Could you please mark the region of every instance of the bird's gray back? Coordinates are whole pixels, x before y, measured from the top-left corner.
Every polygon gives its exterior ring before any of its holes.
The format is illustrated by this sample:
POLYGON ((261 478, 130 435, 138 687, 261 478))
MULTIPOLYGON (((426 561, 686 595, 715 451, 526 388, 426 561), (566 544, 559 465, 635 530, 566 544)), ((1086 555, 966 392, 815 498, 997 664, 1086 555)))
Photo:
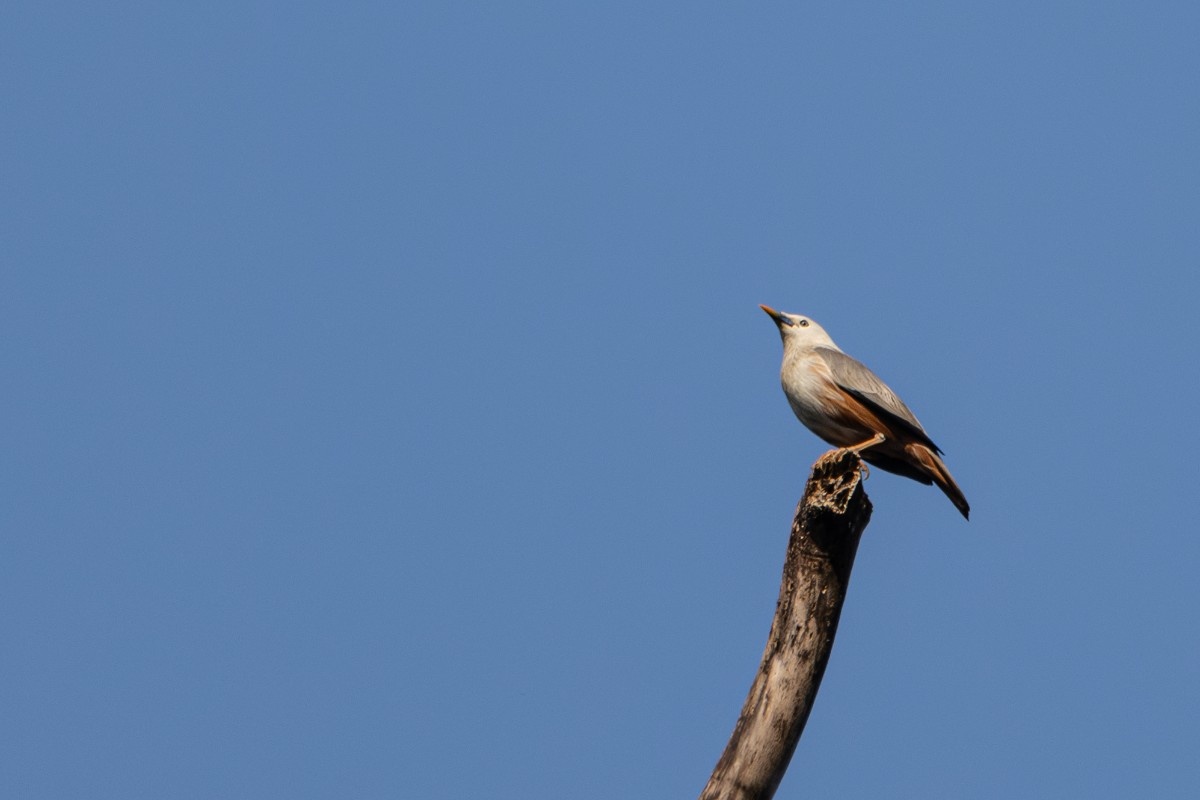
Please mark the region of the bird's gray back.
POLYGON ((819 346, 812 349, 829 368, 835 382, 845 389, 868 396, 871 400, 888 411, 912 424, 923 432, 923 427, 913 413, 895 393, 865 365, 840 350, 819 346))

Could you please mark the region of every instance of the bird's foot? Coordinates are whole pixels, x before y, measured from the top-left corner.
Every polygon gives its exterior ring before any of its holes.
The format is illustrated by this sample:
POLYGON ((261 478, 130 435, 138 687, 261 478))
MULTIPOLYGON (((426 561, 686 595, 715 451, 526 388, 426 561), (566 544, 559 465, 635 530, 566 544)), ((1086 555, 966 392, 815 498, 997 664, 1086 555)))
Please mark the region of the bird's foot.
POLYGON ((852 447, 837 448, 836 453, 840 456, 847 454, 853 454, 857 459, 863 481, 870 477, 870 469, 866 462, 862 457, 858 448, 852 447))
MULTIPOLYGON (((861 474, 862 480, 867 480, 870 476, 870 469, 866 461, 859 456, 859 467, 861 474)), ((859 454, 854 451, 850 452, 855 452, 855 456, 859 454)))

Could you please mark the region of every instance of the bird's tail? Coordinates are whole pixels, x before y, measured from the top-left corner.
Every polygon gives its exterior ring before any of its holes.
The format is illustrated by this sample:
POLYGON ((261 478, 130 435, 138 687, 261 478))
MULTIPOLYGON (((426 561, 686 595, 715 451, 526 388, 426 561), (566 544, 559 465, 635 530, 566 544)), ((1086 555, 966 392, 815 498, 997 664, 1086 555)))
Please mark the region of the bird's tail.
POLYGON ((922 444, 916 443, 911 443, 906 446, 906 450, 916 461, 920 463, 928 475, 933 481, 946 495, 965 518, 969 519, 970 506, 964 495, 956 483, 940 457, 934 452, 922 444))

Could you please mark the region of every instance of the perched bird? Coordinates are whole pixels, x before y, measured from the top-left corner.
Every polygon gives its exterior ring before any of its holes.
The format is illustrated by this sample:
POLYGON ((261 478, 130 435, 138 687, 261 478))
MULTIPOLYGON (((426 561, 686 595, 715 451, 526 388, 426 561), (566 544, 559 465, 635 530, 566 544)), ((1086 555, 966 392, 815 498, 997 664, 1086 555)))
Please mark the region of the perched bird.
POLYGON ((866 366, 842 352, 820 325, 804 316, 780 312, 763 304, 762 308, 778 325, 784 348, 781 375, 782 388, 795 414, 806 427, 832 445, 853 451, 870 464, 926 484, 937 484, 965 518, 969 518, 969 504, 939 456, 941 452, 903 401, 866 366))

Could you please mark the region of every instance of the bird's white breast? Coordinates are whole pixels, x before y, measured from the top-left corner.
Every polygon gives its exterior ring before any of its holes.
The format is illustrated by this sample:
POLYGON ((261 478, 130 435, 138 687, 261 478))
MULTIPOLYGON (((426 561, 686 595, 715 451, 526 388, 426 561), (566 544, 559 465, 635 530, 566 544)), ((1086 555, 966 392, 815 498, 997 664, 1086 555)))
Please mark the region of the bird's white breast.
POLYGON ((781 370, 781 381, 784 392, 795 414, 802 423, 822 439, 836 446, 848 446, 859 443, 863 438, 862 432, 843 424, 846 415, 838 413, 838 404, 841 398, 828 366, 811 348, 795 351, 786 355, 781 370))

